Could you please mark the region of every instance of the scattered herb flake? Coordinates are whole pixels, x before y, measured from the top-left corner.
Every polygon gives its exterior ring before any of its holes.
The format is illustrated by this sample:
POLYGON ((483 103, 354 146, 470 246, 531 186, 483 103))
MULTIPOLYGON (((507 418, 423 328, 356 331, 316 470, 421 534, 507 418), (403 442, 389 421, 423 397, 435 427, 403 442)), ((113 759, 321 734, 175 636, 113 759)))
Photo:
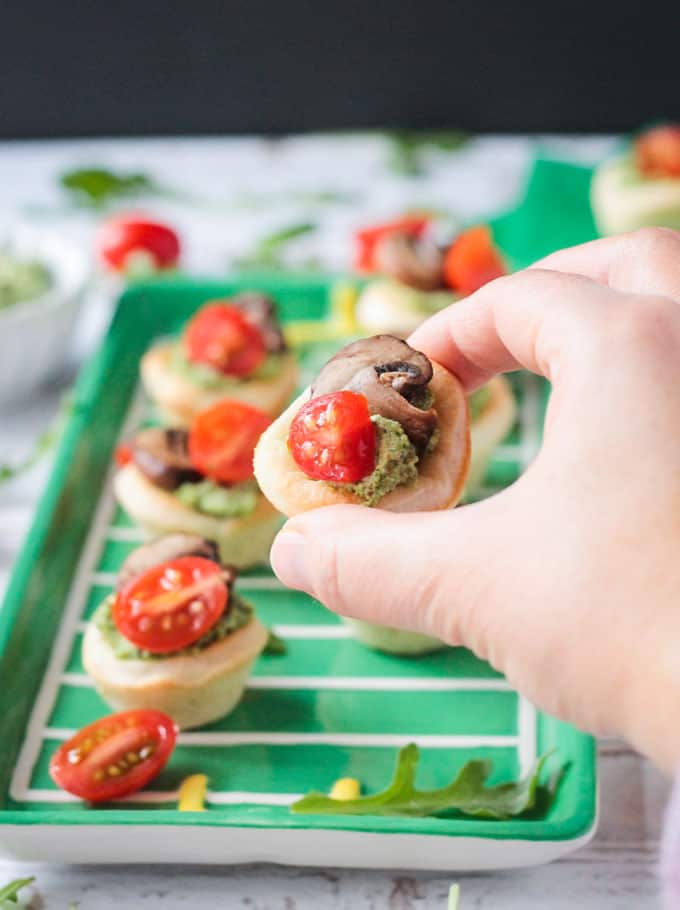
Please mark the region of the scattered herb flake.
POLYGON ((293 812, 311 814, 374 815, 421 817, 457 812, 472 816, 491 819, 508 819, 522 814, 535 807, 540 790, 539 779, 544 765, 551 752, 541 756, 524 779, 488 787, 485 785, 493 769, 493 762, 485 760, 473 760, 466 763, 458 772, 450 784, 442 788, 430 791, 418 790, 415 785, 416 770, 419 759, 419 750, 416 744, 411 743, 399 751, 393 780, 387 788, 379 793, 347 801, 335 800, 320 792, 310 792, 291 807, 293 812))
POLYGON ((448 151, 454 151, 460 149, 468 140, 468 136, 464 132, 447 130, 431 132, 419 131, 395 131, 387 134, 389 144, 387 164, 392 172, 404 176, 421 176, 425 170, 425 153, 431 150, 448 151))
POLYGON ((278 270, 286 268, 284 255, 290 243, 304 236, 314 233, 318 226, 312 222, 303 222, 289 225, 261 237, 250 253, 235 260, 235 265, 244 270, 278 270))
POLYGON ((32 450, 21 461, 14 464, 0 461, 0 485, 13 479, 26 472, 34 466, 47 454, 54 448, 61 436, 66 422, 72 411, 73 406, 71 393, 67 393, 61 402, 57 413, 47 428, 38 436, 32 450))
POLYGON ((35 879, 34 876, 22 879, 17 879, 12 881, 0 889, 0 907, 4 901, 5 902, 17 903, 18 899, 18 892, 22 889, 33 883, 35 879))
POLYGON ((59 178, 60 185, 75 204, 96 207, 102 207, 108 203, 123 198, 129 198, 147 195, 163 195, 164 191, 154 180, 144 173, 117 173, 108 169, 91 167, 74 169, 63 173, 59 178))
POLYGON ((287 646, 284 640, 279 637, 274 631, 270 629, 268 639, 264 649, 263 653, 269 655, 285 655, 287 652, 287 646))

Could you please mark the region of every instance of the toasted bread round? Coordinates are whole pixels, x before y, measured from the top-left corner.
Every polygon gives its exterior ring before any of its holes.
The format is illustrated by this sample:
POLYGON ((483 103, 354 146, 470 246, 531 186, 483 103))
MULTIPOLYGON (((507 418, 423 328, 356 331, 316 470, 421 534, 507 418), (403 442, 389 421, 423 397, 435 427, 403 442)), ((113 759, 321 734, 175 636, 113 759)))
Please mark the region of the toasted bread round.
POLYGON ((156 404, 163 417, 174 426, 189 426, 200 412, 225 399, 235 399, 257 407, 271 416, 278 416, 289 401, 295 390, 298 377, 298 368, 294 357, 291 353, 283 355, 281 373, 270 379, 236 380, 226 388, 205 388, 193 382, 189 378, 171 367, 173 343, 163 343, 153 347, 143 357, 140 364, 142 380, 148 395, 156 404))
POLYGON ((489 463, 494 451, 513 426, 516 416, 516 405, 509 381, 504 376, 497 376, 488 383, 490 397, 481 413, 471 423, 471 460, 465 490, 465 496, 474 495, 479 486, 483 483, 489 463))
POLYGON ((597 227, 601 234, 608 235, 631 231, 646 226, 663 226, 680 230, 680 179, 671 177, 639 178, 634 164, 628 156, 620 156, 602 164, 596 169, 591 186, 591 203, 597 227))
POLYGON ((456 301, 460 297, 453 292, 441 291, 428 292, 419 291, 393 280, 387 279, 371 281, 360 293, 356 305, 356 320, 366 334, 389 333, 405 339, 432 314, 456 301), (427 299, 432 302, 431 312, 418 307, 418 300, 427 299))
MULTIPOLYGON (((463 490, 470 458, 469 414, 465 394, 457 379, 440 365, 433 363, 434 373, 430 385, 439 419, 440 438, 435 450, 421 458, 418 468, 418 479, 413 485, 398 487, 380 500, 378 508, 396 512, 427 511, 445 509, 456 504, 463 490)), ((311 479, 296 464, 289 451, 288 440, 290 424, 302 405, 310 398, 308 389, 262 434, 254 455, 255 475, 264 494, 278 510, 289 517, 317 508, 337 504, 361 504, 361 500, 354 493, 338 489, 324 482, 311 479)))
POLYGON ((115 711, 142 708, 151 708, 165 712, 183 729, 204 725, 228 714, 240 701, 252 666, 267 642, 269 632, 254 616, 246 625, 197 654, 153 659, 122 659, 118 657, 95 624, 89 621, 84 637, 82 649, 83 666, 92 679, 99 694, 115 711))
POLYGON ((114 480, 114 490, 118 501, 134 521, 153 536, 176 532, 195 534, 217 543, 221 560, 240 569, 267 562, 272 541, 281 525, 282 519, 265 497, 261 495, 253 512, 242 517, 220 518, 204 514, 182 503, 175 495, 152 484, 132 462, 119 471, 114 480))

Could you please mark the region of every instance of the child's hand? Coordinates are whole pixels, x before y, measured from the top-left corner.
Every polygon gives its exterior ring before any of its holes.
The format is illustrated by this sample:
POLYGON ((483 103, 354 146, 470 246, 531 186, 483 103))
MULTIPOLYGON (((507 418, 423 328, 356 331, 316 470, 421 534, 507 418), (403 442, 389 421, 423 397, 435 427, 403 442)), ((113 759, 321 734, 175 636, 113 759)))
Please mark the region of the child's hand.
POLYGON ((453 511, 424 514, 397 514, 351 506, 322 509, 291 519, 277 539, 271 557, 282 582, 307 591, 339 613, 438 635, 452 644, 464 644, 506 674, 511 683, 543 709, 591 731, 621 733, 670 771, 680 759, 680 563, 680 234, 648 228, 633 235, 597 242, 557 254, 530 270, 497 280, 425 323, 410 341, 447 367, 471 390, 497 373, 522 367, 550 378, 553 387, 542 450, 533 464, 516 484, 489 500, 453 511))

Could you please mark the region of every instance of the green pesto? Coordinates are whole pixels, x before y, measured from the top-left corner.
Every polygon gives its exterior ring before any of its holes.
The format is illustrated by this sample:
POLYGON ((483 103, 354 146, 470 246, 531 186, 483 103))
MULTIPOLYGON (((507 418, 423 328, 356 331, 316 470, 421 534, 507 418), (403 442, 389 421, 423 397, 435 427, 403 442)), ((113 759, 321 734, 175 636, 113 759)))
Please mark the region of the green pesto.
POLYGON ((224 639, 248 623, 254 615, 253 607, 238 595, 232 592, 229 601, 229 609, 223 614, 215 625, 193 644, 178 651, 162 654, 155 654, 139 648, 123 636, 118 630, 113 620, 112 611, 115 595, 109 595, 96 610, 92 620, 117 657, 123 660, 160 660, 181 656, 195 656, 213 644, 224 639))
POLYGON ((372 473, 355 484, 336 484, 337 488, 347 490, 357 495, 366 506, 374 506, 386 495, 399 486, 412 484, 416 481, 418 474, 418 456, 414 447, 400 424, 396 421, 390 420, 380 415, 376 415, 371 418, 377 426, 377 450, 376 465, 372 473))
POLYGON ((491 395, 490 389, 486 386, 483 386, 469 395, 468 400, 471 422, 479 418, 489 402, 491 395))
POLYGON ((39 261, 19 258, 0 248, 0 310, 7 308, 15 304, 37 298, 49 289, 52 284, 52 277, 46 266, 39 261))
POLYGON ((256 508, 260 493, 257 483, 253 480, 246 481, 229 487, 219 485, 208 479, 197 482, 184 483, 174 491, 174 495, 185 505, 204 514, 220 518, 228 518, 241 517, 251 514, 256 508))
POLYGON ((191 362, 187 357, 182 344, 177 342, 172 349, 170 363, 172 369, 203 388, 228 391, 236 389, 246 383, 253 381, 263 381, 275 379, 282 371, 284 354, 268 354, 266 358, 258 368, 246 376, 236 377, 226 375, 206 364, 191 362))

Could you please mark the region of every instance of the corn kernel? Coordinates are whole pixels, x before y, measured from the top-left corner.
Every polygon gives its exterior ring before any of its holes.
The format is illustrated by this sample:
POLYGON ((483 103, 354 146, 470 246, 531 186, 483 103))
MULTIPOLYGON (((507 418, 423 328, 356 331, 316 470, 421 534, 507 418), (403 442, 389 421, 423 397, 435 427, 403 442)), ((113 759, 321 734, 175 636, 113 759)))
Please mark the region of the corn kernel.
POLYGON ((335 782, 330 793, 330 797, 337 800, 346 801, 357 799, 360 795, 360 785, 359 781, 353 778, 341 778, 335 782))
POLYGON ((184 779, 181 784, 179 789, 178 806, 178 811, 206 811, 205 806, 205 800, 208 780, 206 775, 202 774, 194 774, 184 779))

